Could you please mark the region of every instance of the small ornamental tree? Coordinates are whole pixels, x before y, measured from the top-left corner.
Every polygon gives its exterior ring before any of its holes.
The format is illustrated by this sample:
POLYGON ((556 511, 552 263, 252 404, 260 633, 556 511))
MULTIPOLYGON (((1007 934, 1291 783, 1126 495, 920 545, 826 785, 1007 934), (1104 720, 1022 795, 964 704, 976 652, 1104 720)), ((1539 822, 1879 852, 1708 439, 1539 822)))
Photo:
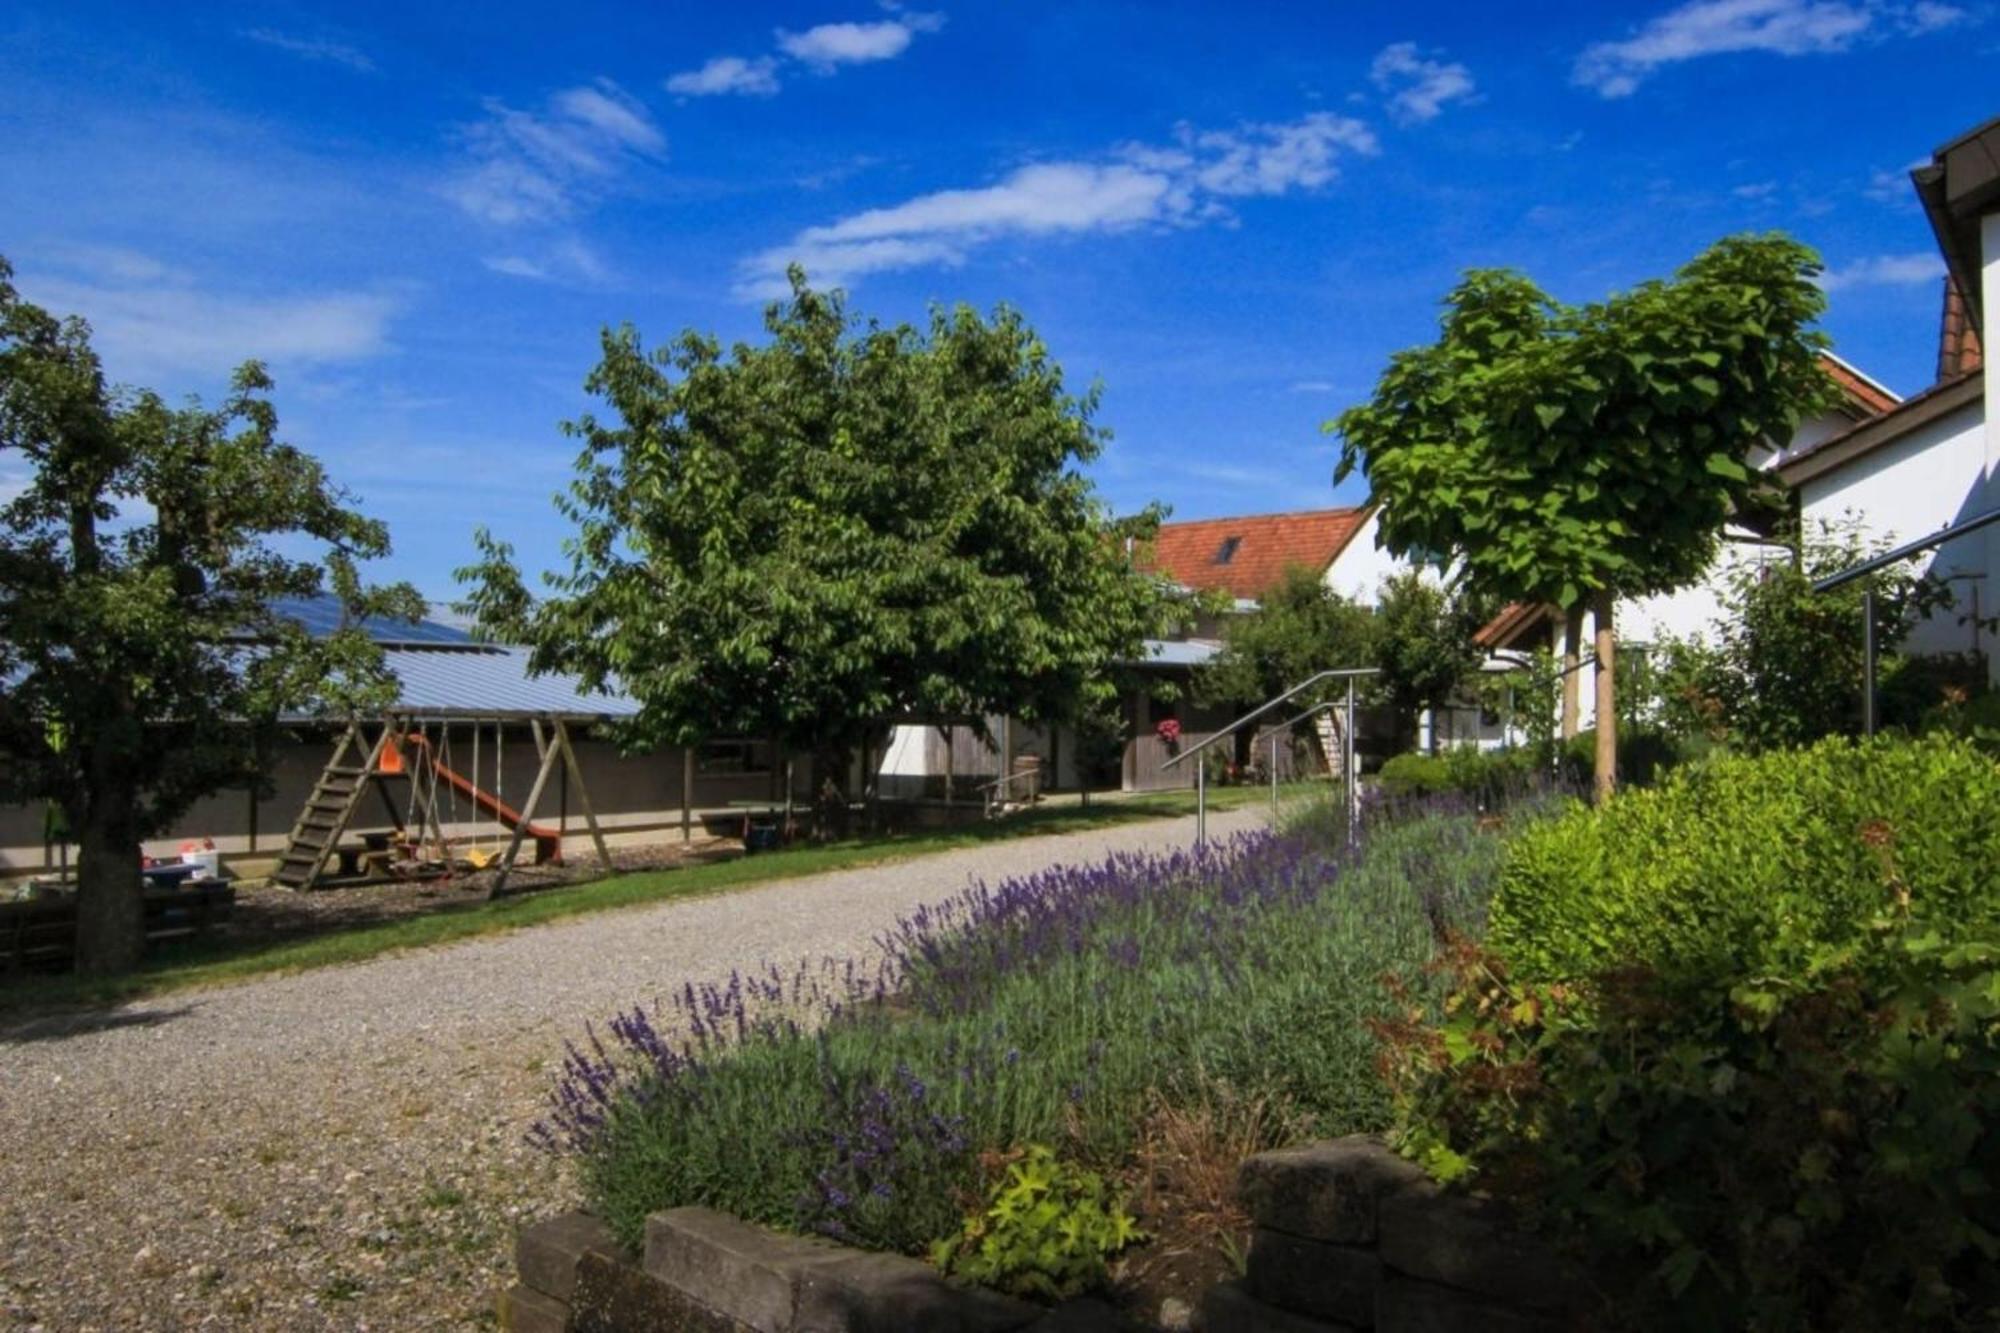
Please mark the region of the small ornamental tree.
MULTIPOLYGON (((1376 615, 1376 662, 1382 673, 1373 681, 1377 692, 1394 711, 1405 749, 1413 741, 1419 715, 1428 708, 1436 716, 1479 672, 1485 653, 1474 637, 1488 618, 1482 602, 1461 585, 1447 588, 1434 577, 1413 569, 1393 576, 1384 582, 1376 615)), ((1432 727, 1433 750, 1439 733, 1432 727)))
POLYGON ((1278 585, 1263 595, 1255 612, 1231 619, 1221 651, 1196 677, 1196 692, 1203 701, 1226 705, 1258 704, 1326 669, 1372 666, 1376 659, 1377 622, 1371 610, 1331 589, 1318 574, 1302 566, 1287 569, 1278 585))
POLYGON ((1042 343, 1015 311, 934 310, 927 330, 852 321, 839 294, 814 292, 795 268, 791 298, 766 309, 766 342, 730 348, 692 330, 650 354, 631 327, 603 333, 601 361, 586 384, 607 406, 565 426, 583 444, 575 480, 557 505, 574 526, 567 570, 546 576, 547 596, 531 597, 506 545, 481 532, 479 563, 459 572, 482 623, 532 648, 536 669, 574 672, 593 688, 615 682, 642 704, 623 736, 633 746, 692 743, 714 735, 766 736, 815 756, 818 777, 843 792, 851 754, 897 719, 973 722, 996 713, 1037 720, 1072 720, 1113 689, 1107 667, 1141 658, 1144 639, 1175 614, 1162 584, 1134 562, 1158 526, 1158 511, 1113 522, 1078 469, 1099 454, 1105 433, 1092 422, 1096 392, 1073 396, 1042 343))
POLYGON ((257 731, 287 712, 377 705, 390 694, 378 647, 357 628, 316 639, 272 609, 273 600, 335 591, 352 615, 419 616, 423 605, 412 588, 364 589, 354 562, 388 553, 386 528, 354 511, 313 458, 279 441, 268 376, 254 362, 243 366, 221 406, 170 408, 153 393, 109 388, 82 320, 59 320, 19 298, 0 259, 0 469, 24 477, 0 516, 0 801, 50 801, 78 844, 78 970, 99 975, 132 967, 143 949, 140 842, 164 831, 201 796, 259 777, 257 731))
POLYGON ((1603 795, 1615 787, 1615 599, 1661 593, 1696 581, 1710 567, 1724 522, 1761 504, 1761 479, 1745 462, 1759 445, 1786 443, 1803 417, 1829 403, 1835 390, 1816 359, 1827 340, 1810 327, 1825 307, 1813 250, 1774 234, 1725 238, 1665 281, 1652 281, 1599 303, 1564 306, 1518 273, 1474 270, 1448 297, 1439 341, 1394 355, 1371 400, 1327 424, 1344 438, 1336 482, 1360 468, 1381 508, 1380 541, 1397 554, 1445 557, 1485 597, 1592 609, 1597 631, 1597 787, 1603 795))

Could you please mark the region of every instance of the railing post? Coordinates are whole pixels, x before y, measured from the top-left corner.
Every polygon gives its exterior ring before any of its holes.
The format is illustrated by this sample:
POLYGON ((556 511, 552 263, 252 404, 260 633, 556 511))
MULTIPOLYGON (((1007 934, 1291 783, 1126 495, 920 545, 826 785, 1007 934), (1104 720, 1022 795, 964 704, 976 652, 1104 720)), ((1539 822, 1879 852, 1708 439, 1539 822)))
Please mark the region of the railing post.
POLYGON ((1863 665, 1864 671, 1863 694, 1863 728, 1865 736, 1872 737, 1876 734, 1877 718, 1876 682, 1877 666, 1876 598, 1872 577, 1863 592, 1863 665))
POLYGON ((1354 677, 1348 677, 1343 732, 1343 777, 1348 807, 1348 835, 1350 846, 1358 840, 1358 825, 1360 805, 1357 777, 1357 753, 1355 745, 1355 712, 1356 686, 1354 677))
POLYGON ((1274 813, 1278 805, 1278 773, 1277 769, 1278 747, 1278 732, 1273 731, 1270 740, 1269 774, 1271 793, 1271 802, 1274 813))
POLYGON ((1205 844, 1206 832, 1206 765, 1203 761, 1197 765, 1197 834, 1196 841, 1198 846, 1205 844))

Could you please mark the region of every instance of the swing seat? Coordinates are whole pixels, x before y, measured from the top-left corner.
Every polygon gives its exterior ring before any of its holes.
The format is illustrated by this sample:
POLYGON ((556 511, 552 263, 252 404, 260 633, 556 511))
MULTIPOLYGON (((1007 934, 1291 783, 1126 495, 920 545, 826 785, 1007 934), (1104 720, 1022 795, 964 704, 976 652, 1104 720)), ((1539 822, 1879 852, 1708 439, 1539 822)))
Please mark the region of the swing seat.
POLYGON ((468 863, 476 870, 485 870, 495 863, 499 858, 497 853, 485 848, 473 847, 463 851, 458 858, 468 863))

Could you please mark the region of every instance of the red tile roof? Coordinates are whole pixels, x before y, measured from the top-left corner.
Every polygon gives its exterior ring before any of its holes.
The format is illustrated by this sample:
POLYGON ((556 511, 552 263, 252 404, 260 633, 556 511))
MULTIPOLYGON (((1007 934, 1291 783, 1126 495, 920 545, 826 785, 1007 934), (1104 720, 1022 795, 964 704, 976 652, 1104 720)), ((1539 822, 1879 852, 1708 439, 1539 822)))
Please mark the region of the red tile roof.
POLYGON ((1832 354, 1821 354, 1820 364, 1841 389, 1848 415, 1857 419, 1866 419, 1894 410, 1900 401, 1896 396, 1855 368, 1832 354))
POLYGON ((1541 628, 1547 619, 1560 614, 1559 609, 1548 605, 1529 603, 1511 603, 1474 634, 1476 644, 1489 649, 1504 649, 1514 646, 1526 632, 1541 628))
POLYGON ((1162 524, 1153 550, 1153 567, 1184 586, 1199 589, 1219 589, 1241 598, 1258 598, 1278 585, 1287 569, 1295 565, 1322 573, 1362 526, 1368 510, 1353 507, 1162 524))
POLYGON ((1944 298, 1941 321, 1937 376, 1939 382, 1953 380, 1982 367, 1982 348, 1978 332, 1970 320, 1963 292, 1956 280, 1948 276, 1944 280, 1944 298))

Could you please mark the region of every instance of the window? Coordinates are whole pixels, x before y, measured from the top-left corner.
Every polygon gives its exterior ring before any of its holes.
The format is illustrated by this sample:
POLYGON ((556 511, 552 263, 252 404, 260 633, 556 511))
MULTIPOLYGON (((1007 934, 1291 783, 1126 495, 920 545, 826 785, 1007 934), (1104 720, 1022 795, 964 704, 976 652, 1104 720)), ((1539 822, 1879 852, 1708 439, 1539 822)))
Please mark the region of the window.
POLYGON ((1231 562, 1240 545, 1242 538, 1236 535, 1225 537, 1214 558, 1213 563, 1217 565, 1227 565, 1231 562))

